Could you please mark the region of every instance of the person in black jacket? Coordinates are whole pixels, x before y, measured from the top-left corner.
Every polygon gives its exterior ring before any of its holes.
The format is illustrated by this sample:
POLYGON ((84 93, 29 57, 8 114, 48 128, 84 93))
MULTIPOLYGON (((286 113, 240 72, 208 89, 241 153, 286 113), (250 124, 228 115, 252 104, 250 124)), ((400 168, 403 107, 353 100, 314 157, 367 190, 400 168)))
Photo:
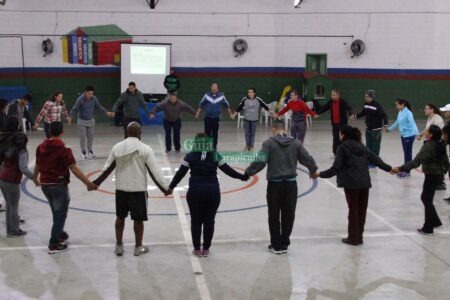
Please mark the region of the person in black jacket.
POLYGON ((386 172, 390 172, 392 167, 383 162, 378 156, 364 146, 361 141, 361 133, 358 128, 346 125, 341 127, 339 135, 342 143, 337 150, 335 160, 331 168, 316 174, 312 177, 329 178, 337 175, 337 186, 344 188, 346 198, 349 209, 348 220, 348 237, 343 239, 342 242, 353 246, 363 244, 363 235, 366 217, 369 193, 371 186, 371 181, 369 172, 367 166, 369 162, 376 165, 386 172))
POLYGON ((331 95, 331 100, 327 102, 324 106, 320 106, 320 104, 315 100, 316 112, 319 115, 329 110, 330 110, 330 115, 332 126, 333 142, 333 146, 332 148, 334 156, 338 147, 341 142, 339 138, 339 131, 341 127, 348 124, 348 116, 352 114, 352 108, 345 100, 341 98, 341 92, 337 89, 333 89, 331 95))
POLYGON ((28 104, 32 102, 32 97, 30 94, 26 94, 19 99, 15 100, 10 104, 8 108, 7 115, 8 117, 12 116, 16 117, 19 121, 19 129, 23 131, 23 123, 22 118, 26 118, 27 122, 28 122, 32 121, 30 115, 28 111, 28 104))
MULTIPOLYGON (((365 116, 366 132, 365 130, 366 143, 366 147, 377 155, 379 155, 383 129, 388 126, 388 119, 386 114, 380 103, 375 101, 375 90, 367 90, 365 94, 365 104, 363 108, 360 113, 352 115, 352 119, 358 119, 365 116)), ((374 165, 370 164, 369 167, 370 168, 376 167, 374 165)))
POLYGON ((245 181, 249 179, 247 175, 238 173, 222 160, 222 158, 218 152, 208 151, 202 151, 208 149, 212 149, 212 139, 208 148, 202 145, 211 138, 204 133, 198 133, 194 140, 193 150, 184 157, 180 167, 169 186, 166 196, 172 194, 173 190, 183 178, 190 169, 191 171, 191 176, 189 180, 189 188, 186 196, 191 218, 191 232, 194 249, 192 253, 196 256, 208 257, 209 251, 214 232, 215 217, 220 203, 221 196, 219 182, 217 176, 217 168, 221 169, 224 173, 231 177, 245 181), (200 249, 201 243, 202 226, 203 228, 203 246, 202 250, 200 249))

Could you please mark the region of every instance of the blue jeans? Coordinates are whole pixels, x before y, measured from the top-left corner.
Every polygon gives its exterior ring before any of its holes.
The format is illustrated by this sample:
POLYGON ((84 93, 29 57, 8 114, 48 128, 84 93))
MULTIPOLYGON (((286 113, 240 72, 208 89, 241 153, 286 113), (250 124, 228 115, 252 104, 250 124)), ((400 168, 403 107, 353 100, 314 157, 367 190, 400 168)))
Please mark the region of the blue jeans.
POLYGON ((49 241, 49 247, 58 244, 64 229, 65 223, 67 216, 70 199, 69 191, 67 185, 59 185, 43 185, 42 190, 49 203, 52 212, 53 218, 53 225, 51 231, 51 237, 49 241))
POLYGON ((413 144, 416 137, 414 134, 413 136, 407 137, 401 137, 402 144, 404 155, 404 162, 406 163, 412 160, 412 154, 413 144))
POLYGON ((244 120, 244 125, 245 135, 246 145, 247 147, 254 146, 255 136, 257 121, 252 121, 244 120))
POLYGON ((176 151, 179 151, 181 147, 180 140, 180 135, 181 125, 182 127, 181 119, 177 119, 177 120, 172 122, 164 119, 163 122, 165 133, 165 142, 166 150, 170 151, 172 147, 172 127, 173 129, 173 143, 176 151))

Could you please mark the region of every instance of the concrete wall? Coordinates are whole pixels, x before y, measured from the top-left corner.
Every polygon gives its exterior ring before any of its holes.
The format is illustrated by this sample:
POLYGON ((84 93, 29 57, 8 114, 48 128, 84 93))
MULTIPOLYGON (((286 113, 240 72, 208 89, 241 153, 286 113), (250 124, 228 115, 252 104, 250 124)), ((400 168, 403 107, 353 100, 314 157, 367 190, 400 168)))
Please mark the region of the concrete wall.
MULTIPOLYGON (((178 1, 160 0, 155 10, 150 10, 145 0, 122 1, 116 0, 87 1, 47 0, 23 0, 19 1, 7 1, 5 6, 0 6, 0 34, 23 36, 25 67, 74 67, 62 62, 60 36, 79 26, 84 26, 115 23, 135 37, 135 42, 161 42, 173 44, 173 65, 177 67, 304 67, 306 53, 328 53, 328 67, 335 68, 429 69, 444 69, 450 67, 449 45, 450 27, 450 4, 444 0, 401 0, 397 1, 387 0, 305 0, 299 9, 293 8, 293 0, 254 0, 238 1, 200 0, 178 1), (246 38, 249 44, 249 52, 241 57, 235 58, 231 46, 235 36, 246 38), (349 47, 352 37, 364 40, 367 45, 367 52, 361 57, 352 59, 349 47), (42 57, 41 42, 49 36, 56 46, 53 55, 42 57), (301 35, 328 35, 331 37, 301 37, 301 35), (212 37, 212 35, 229 35, 226 37, 212 37), (200 35, 195 37, 181 35, 200 35), (282 37, 292 35, 297 37, 282 37)), ((0 48, 0 67, 20 67, 22 62, 19 39, 2 37, 0 42, 8 47, 0 48)))

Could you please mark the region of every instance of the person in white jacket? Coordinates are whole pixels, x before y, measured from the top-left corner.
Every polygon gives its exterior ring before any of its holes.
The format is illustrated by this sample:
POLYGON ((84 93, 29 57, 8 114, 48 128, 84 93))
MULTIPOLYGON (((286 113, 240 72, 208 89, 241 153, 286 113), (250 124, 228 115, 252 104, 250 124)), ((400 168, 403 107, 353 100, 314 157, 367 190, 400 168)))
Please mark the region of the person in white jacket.
POLYGON ((147 171, 159 189, 166 195, 168 187, 161 175, 161 169, 157 162, 152 148, 140 141, 141 131, 140 125, 136 122, 132 122, 127 127, 127 134, 128 138, 114 145, 105 164, 101 174, 94 182, 98 187, 102 183, 115 168, 116 204, 116 217, 115 228, 116 238, 115 255, 122 256, 124 252, 123 241, 123 233, 125 225, 125 220, 129 212, 134 223, 135 241, 135 246, 134 255, 138 256, 149 251, 148 247, 143 245, 144 221, 148 221, 147 212, 147 171))

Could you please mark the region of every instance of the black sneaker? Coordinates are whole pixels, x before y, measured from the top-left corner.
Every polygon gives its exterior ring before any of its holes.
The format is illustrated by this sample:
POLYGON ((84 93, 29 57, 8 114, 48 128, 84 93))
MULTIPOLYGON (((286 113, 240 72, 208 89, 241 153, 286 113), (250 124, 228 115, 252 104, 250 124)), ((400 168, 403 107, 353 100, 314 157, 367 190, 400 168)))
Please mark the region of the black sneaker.
POLYGON ((281 252, 284 253, 288 253, 288 246, 284 245, 282 245, 281 248, 281 252))
POLYGON ((271 246, 273 245, 269 245, 267 249, 268 249, 269 252, 276 254, 281 254, 283 253, 281 249, 276 249, 271 246))
POLYGON ((439 184, 436 188, 436 190, 446 190, 446 184, 444 183, 439 184))
POLYGON ((346 238, 344 238, 340 241, 343 243, 350 245, 357 246, 362 244, 362 242, 353 242, 346 238))
POLYGON ((68 250, 68 246, 63 244, 57 244, 55 245, 49 246, 48 250, 48 254, 54 254, 66 251, 68 250))
POLYGON ((20 229, 16 232, 11 234, 7 234, 7 237, 10 238, 16 238, 21 237, 27 234, 27 232, 21 229, 20 229))
POLYGON ((417 231, 419 234, 431 236, 433 235, 433 232, 426 232, 422 229, 417 229, 417 231))
POLYGON ((59 243, 65 245, 67 244, 67 240, 69 239, 69 236, 67 232, 63 231, 60 236, 59 241, 59 243))

